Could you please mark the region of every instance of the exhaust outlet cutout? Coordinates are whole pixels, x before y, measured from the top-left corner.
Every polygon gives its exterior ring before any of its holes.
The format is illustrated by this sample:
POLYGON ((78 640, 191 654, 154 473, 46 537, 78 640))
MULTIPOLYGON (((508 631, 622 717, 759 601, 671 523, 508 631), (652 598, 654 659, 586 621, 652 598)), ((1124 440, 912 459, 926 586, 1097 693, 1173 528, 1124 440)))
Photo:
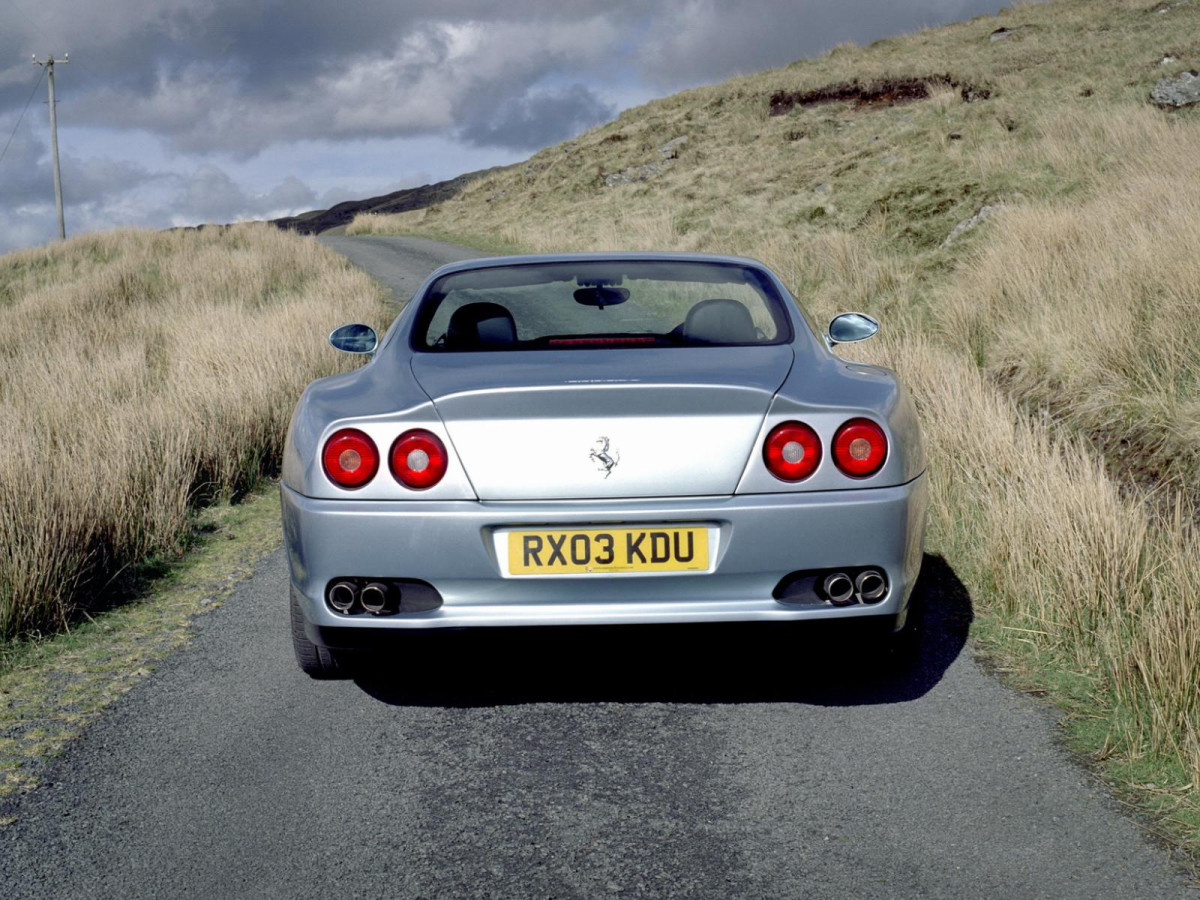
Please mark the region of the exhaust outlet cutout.
POLYGON ((886 581, 880 572, 871 568, 860 573, 855 580, 855 591, 860 600, 865 603, 875 602, 883 597, 887 589, 886 581))
POLYGON ((358 589, 352 582, 342 581, 334 584, 329 590, 328 599, 329 605, 338 612, 345 614, 352 610, 358 597, 358 589))
POLYGON ((823 581, 823 591, 830 602, 836 605, 845 605, 853 601, 854 593, 854 583, 845 573, 838 572, 828 575, 823 581))
POLYGON ((389 589, 387 585, 377 582, 370 582, 361 590, 360 601, 366 611, 376 615, 384 613, 389 611, 389 589))

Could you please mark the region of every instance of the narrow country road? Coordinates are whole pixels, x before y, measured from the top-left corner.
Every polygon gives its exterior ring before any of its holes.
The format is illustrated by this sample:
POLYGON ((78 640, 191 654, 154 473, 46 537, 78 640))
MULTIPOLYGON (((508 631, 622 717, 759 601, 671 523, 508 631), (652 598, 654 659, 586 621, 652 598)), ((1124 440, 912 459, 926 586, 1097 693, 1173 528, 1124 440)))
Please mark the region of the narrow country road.
MULTIPOLYGON (((741 628, 432 635, 350 682, 309 682, 294 665, 287 629, 287 572, 278 551, 220 608, 197 620, 197 637, 84 732, 17 808, 17 823, 0 830, 0 890, 4 897, 358 897, 1037 898, 1196 898, 1185 877, 1058 747, 1048 706, 1008 690, 977 668, 965 643, 972 616, 970 600, 946 563, 929 557, 921 590, 929 607, 918 667, 895 675, 863 664, 851 644, 806 632, 741 628)), ((390 285, 403 301, 435 264, 471 255, 460 248, 412 239, 337 237, 325 242, 390 285)))

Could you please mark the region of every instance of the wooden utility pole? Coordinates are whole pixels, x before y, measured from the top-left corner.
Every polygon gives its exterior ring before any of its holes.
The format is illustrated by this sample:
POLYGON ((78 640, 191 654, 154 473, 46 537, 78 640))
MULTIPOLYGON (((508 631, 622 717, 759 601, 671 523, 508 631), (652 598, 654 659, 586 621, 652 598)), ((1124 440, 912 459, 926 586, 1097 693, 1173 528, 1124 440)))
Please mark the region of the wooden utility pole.
POLYGON ((46 69, 48 82, 52 156, 53 160, 53 175, 59 238, 65 239, 65 225, 62 195, 57 130, 54 72, 54 65, 59 64, 67 64, 69 60, 69 54, 64 54, 63 60, 55 60, 52 54, 48 54, 46 60, 33 59, 33 64, 40 65, 46 69))

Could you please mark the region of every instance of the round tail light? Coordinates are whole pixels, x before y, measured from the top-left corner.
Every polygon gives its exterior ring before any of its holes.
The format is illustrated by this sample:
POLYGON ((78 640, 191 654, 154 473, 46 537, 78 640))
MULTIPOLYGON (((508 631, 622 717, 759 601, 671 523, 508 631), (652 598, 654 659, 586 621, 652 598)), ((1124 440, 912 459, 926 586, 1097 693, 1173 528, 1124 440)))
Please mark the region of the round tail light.
POLYGON ((887 455, 887 439, 882 429, 873 421, 861 418, 847 421, 836 432, 833 443, 833 454, 835 463, 842 472, 853 477, 866 477, 874 474, 882 467, 887 455))
POLYGON ((436 435, 423 429, 415 429, 403 433, 393 444, 390 453, 390 467, 395 478, 403 484, 413 489, 424 489, 436 485, 447 472, 448 456, 444 445, 436 435))
POLYGON ((379 468, 379 456, 376 446, 370 437, 358 429, 343 429, 334 433, 326 442, 322 456, 325 473, 335 484, 345 488, 356 488, 366 484, 373 478, 379 468))
POLYGON ((822 452, 821 443, 816 433, 811 427, 799 422, 786 422, 776 426, 769 434, 763 446, 764 461, 769 471, 780 480, 794 482, 802 480, 812 474, 820 463, 822 452))

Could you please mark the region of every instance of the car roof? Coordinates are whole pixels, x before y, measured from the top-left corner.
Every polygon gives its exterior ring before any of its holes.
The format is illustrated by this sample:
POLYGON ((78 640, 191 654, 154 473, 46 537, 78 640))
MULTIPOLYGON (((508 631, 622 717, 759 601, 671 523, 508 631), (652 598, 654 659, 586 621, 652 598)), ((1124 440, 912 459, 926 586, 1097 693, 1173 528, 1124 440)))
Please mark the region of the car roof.
POLYGON ((750 258, 718 254, 671 252, 588 252, 549 254, 532 254, 479 258, 450 263, 439 268, 428 277, 430 281, 447 274, 478 269, 536 264, 586 262, 660 261, 703 263, 744 266, 771 272, 762 262, 750 258))

